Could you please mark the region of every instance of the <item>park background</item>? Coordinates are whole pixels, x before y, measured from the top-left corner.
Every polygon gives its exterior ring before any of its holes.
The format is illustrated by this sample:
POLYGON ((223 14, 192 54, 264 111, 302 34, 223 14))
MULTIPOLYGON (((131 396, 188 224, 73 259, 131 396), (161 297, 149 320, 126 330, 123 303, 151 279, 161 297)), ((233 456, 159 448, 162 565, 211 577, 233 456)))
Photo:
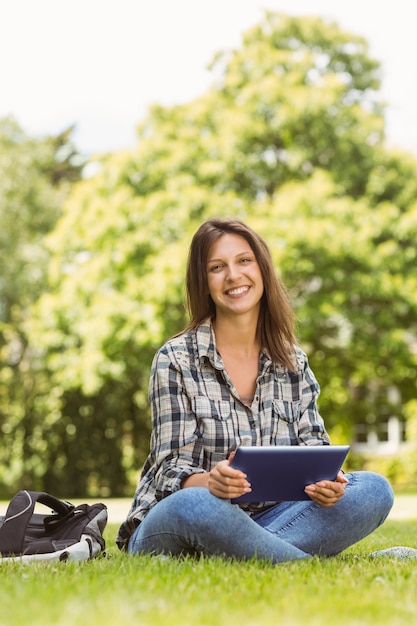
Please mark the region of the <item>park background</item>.
POLYGON ((130 496, 148 449, 150 425, 147 387, 151 358, 160 344, 186 324, 183 283, 188 244, 201 221, 213 215, 236 215, 258 230, 267 241, 298 314, 297 334, 322 387, 320 408, 334 443, 352 442, 351 468, 373 468, 388 476, 398 492, 415 490, 417 475, 417 278, 416 274, 417 196, 416 84, 412 8, 408 2, 387 3, 287 2, 140 2, 19 1, 1 7, 0 204, 0 497, 8 498, 21 488, 51 491, 62 498, 130 496), (396 428, 395 446, 387 448, 390 425, 396 428))

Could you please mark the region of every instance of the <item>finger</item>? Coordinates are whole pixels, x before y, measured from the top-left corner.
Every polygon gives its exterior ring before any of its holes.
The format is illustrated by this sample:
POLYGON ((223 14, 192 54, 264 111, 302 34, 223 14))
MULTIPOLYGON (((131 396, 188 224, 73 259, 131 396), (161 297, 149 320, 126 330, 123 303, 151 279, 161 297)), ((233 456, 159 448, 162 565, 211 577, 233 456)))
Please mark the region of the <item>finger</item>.
POLYGON ((326 489, 322 489, 320 490, 316 490, 315 494, 317 498, 319 498, 321 502, 336 502, 341 499, 345 492, 341 491, 335 491, 326 489))
POLYGON ((306 491, 307 495, 316 503, 323 507, 329 507, 333 506, 338 502, 340 498, 330 497, 332 498, 330 498, 319 493, 310 493, 306 491))
POLYGON ((210 488, 210 492, 214 495, 220 498, 227 499, 231 499, 238 498, 243 495, 251 492, 251 489, 226 489, 218 488, 212 487, 214 488, 210 488))
POLYGON ((231 467, 228 463, 228 461, 224 461, 226 462, 221 462, 217 464, 215 468, 222 476, 227 477, 239 479, 246 479, 247 475, 240 470, 231 467))
POLYGON ((242 495, 251 491, 251 485, 246 481, 242 482, 238 482, 234 481, 229 483, 221 481, 218 481, 210 477, 208 485, 210 492, 219 497, 226 498, 236 498, 242 495))
POLYGON ((235 456, 236 452, 236 450, 235 450, 231 452, 228 458, 228 463, 231 464, 235 456))
POLYGON ((212 484, 217 487, 216 488, 224 493, 234 493, 239 492, 238 496, 245 492, 249 492, 251 489, 251 485, 247 480, 243 479, 233 479, 222 477, 221 480, 216 479, 214 476, 212 484))
POLYGON ((345 482, 331 481, 319 481, 321 482, 315 483, 315 485, 319 491, 323 491, 325 493, 331 492, 337 494, 344 494, 345 482))
POLYGON ((310 498, 314 501, 322 506, 332 506, 338 502, 344 494, 344 485, 337 485, 336 489, 336 484, 332 483, 328 486, 323 486, 323 483, 315 483, 317 484, 310 485, 305 488, 305 491, 310 498))
POLYGON ((336 478, 336 482, 345 484, 349 482, 348 479, 342 471, 339 471, 339 472, 336 478))

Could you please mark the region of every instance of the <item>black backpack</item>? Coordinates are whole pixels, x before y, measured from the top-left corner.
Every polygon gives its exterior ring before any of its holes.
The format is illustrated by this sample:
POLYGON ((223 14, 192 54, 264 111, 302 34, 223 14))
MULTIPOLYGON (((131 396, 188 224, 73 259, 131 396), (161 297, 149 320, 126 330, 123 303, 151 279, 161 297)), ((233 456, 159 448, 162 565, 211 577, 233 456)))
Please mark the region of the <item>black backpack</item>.
POLYGON ((75 506, 68 502, 62 501, 46 492, 19 491, 10 502, 5 517, 0 517, 0 561, 11 560, 31 561, 35 560, 84 561, 104 553, 105 545, 103 534, 107 521, 107 507, 101 503, 89 505, 85 504, 75 506), (34 513, 36 501, 52 509, 50 514, 34 513))

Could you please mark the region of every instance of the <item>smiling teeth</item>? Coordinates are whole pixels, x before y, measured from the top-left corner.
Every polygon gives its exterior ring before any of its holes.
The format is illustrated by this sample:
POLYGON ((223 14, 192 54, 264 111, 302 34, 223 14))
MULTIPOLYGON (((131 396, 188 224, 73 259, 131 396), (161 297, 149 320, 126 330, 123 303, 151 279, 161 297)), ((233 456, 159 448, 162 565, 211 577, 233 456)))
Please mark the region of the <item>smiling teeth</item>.
POLYGON ((232 289, 227 292, 230 295, 238 295, 243 293, 247 291, 248 289, 248 287, 239 287, 241 288, 232 289))

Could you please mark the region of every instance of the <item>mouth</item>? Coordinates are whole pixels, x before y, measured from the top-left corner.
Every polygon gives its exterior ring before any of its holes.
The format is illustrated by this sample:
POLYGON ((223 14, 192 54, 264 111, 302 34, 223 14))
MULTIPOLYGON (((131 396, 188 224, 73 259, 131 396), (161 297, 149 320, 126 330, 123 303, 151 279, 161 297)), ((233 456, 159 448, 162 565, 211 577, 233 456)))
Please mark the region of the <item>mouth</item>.
POLYGON ((250 290, 250 286, 245 285, 245 286, 238 287, 230 289, 225 292, 226 295, 231 296, 237 296, 245 294, 250 290))

